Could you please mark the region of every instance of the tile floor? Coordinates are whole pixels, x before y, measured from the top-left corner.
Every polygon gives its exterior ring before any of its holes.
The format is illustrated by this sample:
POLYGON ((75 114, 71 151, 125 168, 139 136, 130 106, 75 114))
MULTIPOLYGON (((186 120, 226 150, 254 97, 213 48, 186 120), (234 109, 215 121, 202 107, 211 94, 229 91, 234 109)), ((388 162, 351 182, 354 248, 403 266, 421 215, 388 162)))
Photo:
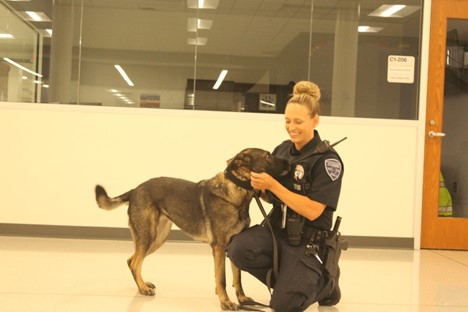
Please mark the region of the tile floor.
MULTIPOLYGON (((203 312, 220 311, 218 299, 214 294, 213 265, 209 246, 201 243, 168 242, 155 254, 147 258, 143 267, 143 277, 157 285, 156 297, 147 297, 139 295, 125 261, 132 252, 133 244, 128 241, 112 241, 10 237, 0 237, 0 312, 68 311, 116 311, 136 312, 145 311, 172 312, 185 311, 203 312)), ((468 311, 468 252, 452 251, 365 249, 350 249, 342 254, 340 282, 343 296, 338 306, 325 308, 314 304, 306 311, 337 312, 438 311, 449 312, 468 311)), ((269 296, 267 289, 253 278, 244 273, 243 282, 247 294, 260 302, 268 302, 269 296)), ((229 286, 229 294, 234 300, 234 291, 229 286)), ((228 285, 231 280, 230 269, 227 273, 228 285)))

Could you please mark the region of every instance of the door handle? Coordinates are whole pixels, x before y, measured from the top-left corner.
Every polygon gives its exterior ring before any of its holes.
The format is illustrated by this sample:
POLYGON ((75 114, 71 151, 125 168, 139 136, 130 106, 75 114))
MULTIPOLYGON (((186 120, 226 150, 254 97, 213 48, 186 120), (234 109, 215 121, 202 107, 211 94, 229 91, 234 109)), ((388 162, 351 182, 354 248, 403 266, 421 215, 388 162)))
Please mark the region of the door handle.
POLYGON ((431 131, 428 132, 428 136, 431 138, 438 137, 445 137, 446 135, 445 133, 441 132, 436 132, 431 130, 431 131))

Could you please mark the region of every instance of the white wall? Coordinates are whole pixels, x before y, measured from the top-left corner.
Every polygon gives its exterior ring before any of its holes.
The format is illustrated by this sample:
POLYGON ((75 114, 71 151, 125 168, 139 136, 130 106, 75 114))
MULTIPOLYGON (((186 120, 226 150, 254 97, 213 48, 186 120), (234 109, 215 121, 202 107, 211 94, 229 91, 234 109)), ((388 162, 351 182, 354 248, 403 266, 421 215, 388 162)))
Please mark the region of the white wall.
MULTIPOLYGON (((98 209, 94 199, 94 187, 97 182, 106 187, 110 195, 119 195, 149 178, 157 176, 173 176, 196 181, 210 177, 224 169, 227 160, 245 147, 258 147, 270 150, 287 137, 283 124, 283 115, 276 115, 131 108, 95 107, 43 104, 0 103, 0 196, 2 203, 0 210, 0 223, 119 227, 127 227, 126 208, 110 212, 98 209)), ((347 140, 336 147, 344 160, 345 174, 338 214, 344 217, 341 230, 347 235, 415 238, 414 224, 418 222, 421 183, 418 179, 421 161, 418 140, 419 127, 417 121, 385 120, 322 117, 318 130, 323 138, 334 142, 347 135, 347 140)), ((262 217, 253 201, 250 210, 255 223, 262 217)))

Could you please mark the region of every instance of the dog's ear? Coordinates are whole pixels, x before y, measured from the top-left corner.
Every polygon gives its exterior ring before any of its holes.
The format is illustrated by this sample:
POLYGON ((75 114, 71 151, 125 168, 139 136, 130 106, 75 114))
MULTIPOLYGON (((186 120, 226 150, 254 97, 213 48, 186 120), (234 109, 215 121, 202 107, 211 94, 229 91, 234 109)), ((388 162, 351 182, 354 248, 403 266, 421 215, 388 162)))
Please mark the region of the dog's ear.
POLYGON ((232 169, 238 167, 240 164, 240 160, 238 159, 238 155, 236 155, 236 156, 228 160, 227 161, 227 169, 232 169))
POLYGON ((232 158, 228 160, 227 161, 228 168, 237 168, 242 166, 244 161, 244 158, 246 158, 246 156, 245 154, 241 152, 232 158))

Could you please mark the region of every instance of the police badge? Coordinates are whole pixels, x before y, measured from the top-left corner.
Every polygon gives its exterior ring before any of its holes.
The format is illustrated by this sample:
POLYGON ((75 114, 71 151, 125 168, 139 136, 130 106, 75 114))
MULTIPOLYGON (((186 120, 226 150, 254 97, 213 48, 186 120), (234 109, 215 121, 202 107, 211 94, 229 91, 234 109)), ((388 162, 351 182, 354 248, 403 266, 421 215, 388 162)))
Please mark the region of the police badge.
POLYGON ((293 186, 295 190, 300 191, 302 190, 301 183, 305 173, 304 168, 302 165, 298 164, 299 165, 296 165, 294 172, 294 179, 299 183, 293 183, 293 186))
POLYGON ((295 168, 294 175, 295 180, 299 182, 299 181, 303 179, 304 175, 304 169, 302 165, 298 164, 295 168))
POLYGON ((331 179, 333 181, 337 180, 340 176, 342 168, 342 166, 340 162, 336 159, 326 159, 325 162, 325 168, 328 175, 331 179))

